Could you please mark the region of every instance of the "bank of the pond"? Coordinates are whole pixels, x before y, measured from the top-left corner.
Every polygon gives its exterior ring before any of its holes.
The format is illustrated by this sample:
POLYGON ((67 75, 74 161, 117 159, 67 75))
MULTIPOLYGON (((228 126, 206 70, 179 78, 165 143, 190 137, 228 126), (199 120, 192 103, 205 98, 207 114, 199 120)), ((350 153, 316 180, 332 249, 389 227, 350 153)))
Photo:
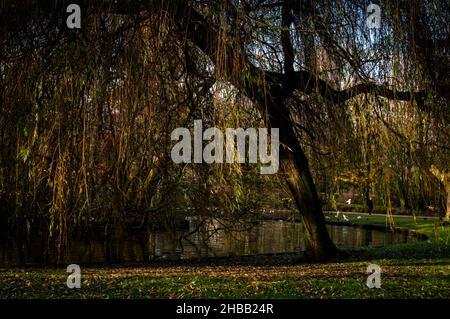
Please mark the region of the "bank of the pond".
POLYGON ((377 215, 359 214, 355 213, 351 214, 329 212, 325 214, 326 222, 329 223, 354 226, 358 225, 378 229, 400 231, 406 231, 415 234, 423 239, 427 239, 432 241, 439 240, 448 239, 448 235, 449 227, 448 223, 436 217, 429 217, 397 216, 393 215, 391 223, 386 215, 377 215))
POLYGON ((335 212, 326 214, 327 223, 367 227, 379 229, 383 229, 387 231, 395 231, 408 232, 420 238, 420 241, 396 245, 389 245, 379 248, 373 248, 369 247, 361 249, 349 251, 353 257, 358 259, 379 258, 389 258, 394 259, 399 258, 416 259, 425 258, 429 259, 444 258, 450 257, 450 226, 445 222, 436 217, 393 216, 392 223, 390 223, 385 215, 349 214, 344 213, 336 214, 335 212))
MULTIPOLYGON (((427 236, 428 240, 405 244, 393 245, 380 248, 368 248, 350 251, 348 258, 326 263, 306 263, 292 255, 268 256, 252 259, 241 259, 201 262, 190 262, 178 264, 152 264, 129 267, 114 264, 109 267, 82 267, 82 289, 68 289, 66 285, 67 274, 65 268, 39 269, 0 269, 0 298, 446 298, 450 298, 450 258, 448 244, 449 227, 437 220, 414 220, 410 218, 393 218, 398 229, 410 229, 427 236), (382 289, 368 289, 366 285, 366 268, 371 263, 378 264, 382 269, 382 289), (274 263, 275 258, 282 259, 274 263)), ((381 227, 386 226, 386 220, 381 216, 346 216, 347 221, 342 218, 328 215, 328 221, 381 227)))

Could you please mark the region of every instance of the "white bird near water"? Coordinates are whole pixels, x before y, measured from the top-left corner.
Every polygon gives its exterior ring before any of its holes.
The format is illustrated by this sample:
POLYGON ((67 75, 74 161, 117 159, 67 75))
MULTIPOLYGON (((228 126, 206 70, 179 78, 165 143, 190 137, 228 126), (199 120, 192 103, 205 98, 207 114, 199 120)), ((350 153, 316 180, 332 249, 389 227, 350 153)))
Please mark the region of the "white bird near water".
POLYGON ((347 221, 349 220, 345 214, 343 214, 343 218, 346 222, 347 221))

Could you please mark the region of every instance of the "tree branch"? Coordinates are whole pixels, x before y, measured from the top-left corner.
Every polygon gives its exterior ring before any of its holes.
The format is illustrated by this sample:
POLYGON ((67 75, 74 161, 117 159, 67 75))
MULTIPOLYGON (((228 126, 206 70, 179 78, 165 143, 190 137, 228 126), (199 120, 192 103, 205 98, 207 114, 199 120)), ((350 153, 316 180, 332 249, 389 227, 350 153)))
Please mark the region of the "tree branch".
POLYGON ((431 90, 437 93, 439 96, 448 98, 449 93, 449 88, 444 85, 440 85, 434 88, 424 89, 417 91, 401 91, 390 88, 385 85, 377 84, 373 82, 368 82, 360 83, 346 89, 340 90, 336 90, 327 82, 306 71, 299 71, 295 73, 295 78, 296 82, 293 89, 308 94, 313 93, 317 93, 326 99, 334 103, 341 103, 346 101, 361 94, 368 93, 384 97, 391 100, 408 101, 413 101, 421 102, 431 90))
MULTIPOLYGON (((437 95, 450 100, 450 89, 447 84, 432 87, 415 92, 394 90, 387 86, 369 82, 364 82, 343 90, 336 90, 326 81, 307 71, 298 71, 293 74, 284 74, 263 70, 253 65, 249 60, 244 48, 240 45, 236 48, 236 43, 229 43, 227 47, 228 67, 231 71, 237 57, 243 67, 241 72, 248 72, 250 76, 234 79, 233 84, 244 91, 250 98, 265 99, 262 95, 267 94, 269 98, 283 99, 288 97, 296 90, 307 94, 316 93, 334 103, 342 103, 360 94, 369 93, 395 100, 422 102, 428 91, 434 91, 437 95), (253 81, 261 76, 264 76, 264 81, 253 81), (287 75, 289 80, 285 81, 287 75)), ((215 63, 219 34, 215 28, 206 19, 203 15, 190 6, 187 1, 177 0, 166 3, 161 1, 149 0, 105 1, 98 0, 88 3, 84 0, 79 1, 92 9, 119 14, 136 14, 140 12, 149 10, 156 11, 164 10, 178 22, 181 30, 185 35, 187 39, 191 41, 215 63)), ((289 32, 283 32, 285 57, 288 63, 287 67, 291 68, 292 58, 292 45, 289 38, 289 32)), ((11 4, 1 6, 4 12, 11 14, 21 10, 29 9, 36 2, 29 0, 22 6, 15 6, 11 4)), ((41 1, 37 2, 45 10, 59 10, 71 1, 64 0, 60 1, 47 1, 43 6, 41 1)), ((288 1, 284 4, 284 24, 289 24, 292 18, 290 12, 292 4, 288 1)))

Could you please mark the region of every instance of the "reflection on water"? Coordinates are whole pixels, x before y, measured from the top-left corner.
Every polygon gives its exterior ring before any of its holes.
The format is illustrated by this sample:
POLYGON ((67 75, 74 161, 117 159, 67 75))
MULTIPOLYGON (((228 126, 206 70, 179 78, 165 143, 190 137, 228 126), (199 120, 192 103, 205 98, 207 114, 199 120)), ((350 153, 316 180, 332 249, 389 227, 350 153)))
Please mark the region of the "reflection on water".
MULTIPOLYGON (((188 230, 184 231, 170 232, 122 231, 107 239, 101 236, 89 239, 79 236, 71 240, 65 258, 59 262, 66 263, 137 262, 144 262, 155 259, 181 259, 214 256, 230 256, 297 252, 305 250, 305 242, 302 224, 283 221, 264 221, 240 232, 227 229, 221 222, 214 220, 200 227, 201 231, 195 232, 199 226, 192 220, 188 230)), ((365 229, 361 227, 336 225, 327 225, 330 236, 337 246, 342 247, 354 248, 367 246, 374 247, 381 247, 388 244, 403 243, 418 240, 414 237, 403 233, 396 233, 365 229)), ((0 245, 0 265, 13 265, 21 262, 42 264, 58 262, 56 254, 52 249, 48 249, 47 240, 44 236, 37 237, 27 247, 12 240, 1 240, 0 245)))

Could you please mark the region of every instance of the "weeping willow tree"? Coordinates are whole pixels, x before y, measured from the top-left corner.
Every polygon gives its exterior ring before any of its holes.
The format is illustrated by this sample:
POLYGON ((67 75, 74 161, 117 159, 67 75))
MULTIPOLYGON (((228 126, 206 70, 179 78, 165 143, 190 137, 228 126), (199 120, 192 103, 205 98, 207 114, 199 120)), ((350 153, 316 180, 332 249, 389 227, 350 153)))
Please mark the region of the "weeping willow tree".
MULTIPOLYGON (((368 28, 368 1, 320 1, 298 0, 274 1, 80 1, 82 12, 82 29, 66 29, 65 10, 70 1, 28 1, 19 5, 2 2, 1 95, 2 103, 0 129, 1 156, 0 160, 2 217, 28 223, 41 213, 47 216, 49 231, 58 230, 58 243, 62 243, 72 220, 100 219, 109 224, 121 218, 125 211, 146 210, 148 218, 159 218, 157 212, 171 212, 183 178, 197 177, 198 187, 206 195, 211 185, 210 174, 231 186, 226 202, 237 210, 241 208, 234 199, 244 195, 246 188, 238 180, 245 175, 242 166, 186 170, 170 161, 170 133, 176 126, 188 126, 192 119, 202 118, 219 127, 242 123, 280 128, 280 176, 285 180, 305 226, 308 254, 317 261, 335 256, 337 251, 328 234, 321 205, 308 158, 322 163, 331 145, 345 134, 354 134, 347 127, 353 127, 352 108, 363 95, 380 102, 359 104, 368 115, 368 108, 379 108, 396 116, 391 103, 404 103, 436 121, 437 132, 448 129, 449 81, 448 30, 445 26, 449 4, 436 1, 406 3, 402 1, 379 2, 382 24, 376 29, 368 28), (245 98, 226 107, 219 107, 227 90, 245 98)), ((448 150, 447 132, 432 135, 448 150)), ((433 163, 430 158, 429 167, 438 165, 443 172, 448 171, 448 162, 433 163)), ((223 192, 215 191, 219 202, 223 192)))

